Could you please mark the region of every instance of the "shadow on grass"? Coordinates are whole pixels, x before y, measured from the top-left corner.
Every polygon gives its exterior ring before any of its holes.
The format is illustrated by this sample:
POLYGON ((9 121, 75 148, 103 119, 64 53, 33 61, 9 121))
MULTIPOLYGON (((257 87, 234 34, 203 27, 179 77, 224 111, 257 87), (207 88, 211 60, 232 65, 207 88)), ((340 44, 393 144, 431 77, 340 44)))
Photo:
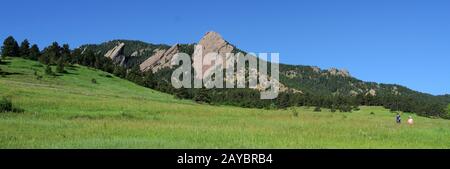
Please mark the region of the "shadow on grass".
POLYGON ((70 72, 66 72, 63 74, 74 75, 80 75, 78 73, 70 72))
POLYGON ((66 65, 66 69, 71 70, 76 70, 80 67, 73 65, 68 65, 67 67, 66 65))
POLYGON ((2 60, 1 62, 0 60, 0 65, 9 65, 12 63, 9 61, 2 60))
POLYGON ((18 75, 23 75, 23 73, 14 72, 10 72, 2 71, 1 70, 0 75, 3 76, 18 75))

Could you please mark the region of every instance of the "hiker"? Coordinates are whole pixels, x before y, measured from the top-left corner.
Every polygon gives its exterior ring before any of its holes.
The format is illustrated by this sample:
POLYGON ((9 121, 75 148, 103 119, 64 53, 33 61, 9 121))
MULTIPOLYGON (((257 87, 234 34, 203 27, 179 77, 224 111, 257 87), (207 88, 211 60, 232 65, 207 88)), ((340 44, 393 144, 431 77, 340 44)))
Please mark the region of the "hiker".
POLYGON ((399 124, 401 123, 401 117, 399 113, 397 113, 396 118, 396 123, 399 124))
POLYGON ((409 116, 407 123, 410 125, 413 125, 414 123, 414 119, 413 121, 412 116, 409 116))

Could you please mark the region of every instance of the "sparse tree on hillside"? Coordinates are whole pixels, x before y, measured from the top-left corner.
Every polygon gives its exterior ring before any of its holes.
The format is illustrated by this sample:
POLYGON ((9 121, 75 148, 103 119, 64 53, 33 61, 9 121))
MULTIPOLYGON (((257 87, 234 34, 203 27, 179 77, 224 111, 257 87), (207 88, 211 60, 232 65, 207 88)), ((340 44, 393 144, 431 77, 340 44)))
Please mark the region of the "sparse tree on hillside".
POLYGON ((64 59, 65 64, 66 63, 70 63, 72 59, 70 48, 68 44, 63 44, 63 47, 61 49, 61 57, 65 58, 64 59))
POLYGON ((22 40, 22 42, 19 49, 19 56, 25 58, 29 58, 30 52, 30 44, 26 38, 23 42, 22 40))
POLYGON ((19 47, 17 42, 11 35, 4 40, 2 48, 2 57, 10 56, 14 57, 15 56, 19 56, 19 47))
POLYGON ((44 49, 42 56, 45 56, 45 60, 43 60, 48 62, 43 64, 53 64, 57 63, 58 60, 61 56, 61 48, 57 42, 53 42, 52 45, 51 45, 44 49))
POLYGON ((37 45, 35 44, 31 46, 29 56, 28 58, 32 60, 38 60, 38 59, 40 56, 40 51, 37 45))
POLYGON ((40 55, 38 59, 40 63, 41 62, 43 64, 47 65, 50 64, 50 58, 49 53, 44 52, 44 53, 40 55))
POLYGON ((65 72, 64 67, 65 66, 64 57, 60 57, 57 62, 57 65, 56 72, 60 73, 64 73, 65 72))
POLYGON ((70 62, 71 64, 75 64, 76 63, 81 64, 81 62, 82 50, 80 48, 76 48, 71 54, 70 62))

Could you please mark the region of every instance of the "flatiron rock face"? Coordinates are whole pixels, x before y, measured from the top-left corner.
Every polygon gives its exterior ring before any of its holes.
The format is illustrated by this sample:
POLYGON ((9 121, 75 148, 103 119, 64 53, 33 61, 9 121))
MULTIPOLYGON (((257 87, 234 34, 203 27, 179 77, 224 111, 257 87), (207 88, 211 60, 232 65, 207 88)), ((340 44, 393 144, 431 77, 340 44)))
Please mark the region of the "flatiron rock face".
POLYGON ((123 54, 123 50, 125 45, 125 43, 120 43, 112 49, 107 52, 104 56, 109 58, 115 62, 115 63, 120 65, 123 66, 125 65, 126 56, 123 54))
POLYGON ((159 70, 163 68, 170 67, 171 69, 171 60, 175 54, 179 53, 180 51, 180 46, 177 44, 166 50, 164 49, 156 49, 154 54, 142 63, 140 65, 140 70, 144 72, 146 71, 153 70, 151 71, 156 72, 159 70))

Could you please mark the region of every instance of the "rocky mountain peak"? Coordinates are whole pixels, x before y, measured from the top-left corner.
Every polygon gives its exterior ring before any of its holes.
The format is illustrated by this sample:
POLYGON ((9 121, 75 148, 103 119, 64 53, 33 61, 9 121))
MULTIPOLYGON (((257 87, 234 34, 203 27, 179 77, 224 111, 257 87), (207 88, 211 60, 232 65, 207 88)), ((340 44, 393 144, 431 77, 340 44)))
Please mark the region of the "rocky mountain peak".
POLYGON ((199 46, 200 44, 203 48, 203 53, 206 54, 212 52, 216 52, 220 54, 230 53, 234 48, 233 46, 223 39, 221 35, 216 32, 210 31, 209 31, 202 37, 198 44, 199 46))
MULTIPOLYGON (((234 47, 222 38, 222 36, 216 32, 212 31, 209 31, 204 35, 196 46, 194 50, 193 57, 198 58, 202 58, 209 53, 218 53, 223 59, 224 63, 221 63, 225 65, 225 58, 227 53, 231 53, 234 49, 234 47)), ((208 73, 210 72, 206 72, 209 68, 215 64, 215 63, 210 64, 212 65, 206 66, 206 65, 202 67, 202 70, 203 74, 208 73)), ((196 78, 201 78, 199 74, 196 78)))

